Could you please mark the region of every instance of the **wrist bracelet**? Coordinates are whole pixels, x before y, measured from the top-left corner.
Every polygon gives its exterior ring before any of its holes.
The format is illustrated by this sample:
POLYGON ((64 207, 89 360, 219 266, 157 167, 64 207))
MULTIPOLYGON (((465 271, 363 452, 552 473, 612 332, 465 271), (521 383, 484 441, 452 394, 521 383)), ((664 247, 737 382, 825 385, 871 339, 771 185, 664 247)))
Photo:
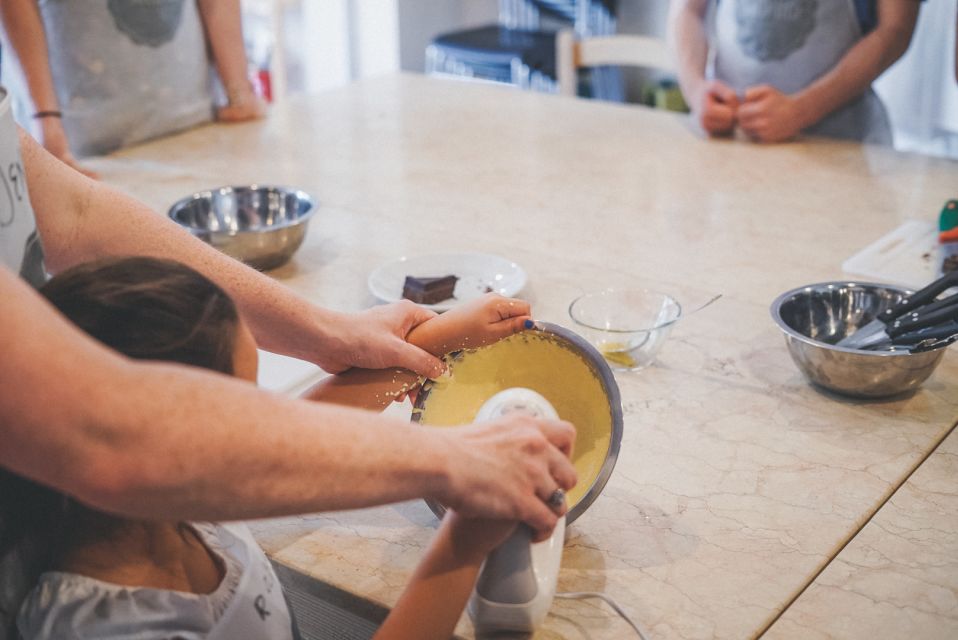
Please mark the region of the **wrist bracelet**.
POLYGON ((63 115, 61 111, 55 110, 49 110, 47 111, 39 111, 33 114, 33 119, 52 118, 62 118, 63 115))

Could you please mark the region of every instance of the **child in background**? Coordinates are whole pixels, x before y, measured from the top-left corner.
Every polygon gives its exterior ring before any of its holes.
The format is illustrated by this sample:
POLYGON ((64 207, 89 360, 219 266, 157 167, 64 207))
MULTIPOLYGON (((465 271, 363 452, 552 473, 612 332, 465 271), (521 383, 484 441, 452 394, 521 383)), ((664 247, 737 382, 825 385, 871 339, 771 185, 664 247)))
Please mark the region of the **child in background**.
POLYGON ((676 0, 672 0, 670 36, 677 54, 680 86, 700 126, 710 135, 730 134, 737 126, 751 138, 764 143, 788 140, 801 132, 886 145, 891 145, 891 132, 884 106, 871 88, 872 82, 907 51, 917 19, 920 0, 676 0), (714 34, 709 38, 705 21, 711 5, 715 8, 714 34), (715 59, 709 70, 710 53, 715 59))
POLYGON ((108 152, 211 121, 238 122, 265 116, 265 106, 250 84, 242 30, 240 0, 166 0, 162 2, 135 0, 3 0, 0 4, 5 41, 2 62, 5 85, 32 105, 18 105, 17 118, 27 130, 33 123, 38 140, 51 154, 89 176, 97 176, 77 162, 76 158, 108 152), (227 103, 214 106, 213 78, 209 57, 214 64, 227 103))
MULTIPOLYGON (((0 477, 0 517, 18 527, 6 530, 0 548, 27 542, 43 552, 36 568, 41 577, 21 608, 17 623, 24 640, 83 638, 281 639, 297 637, 278 580, 263 552, 243 525, 175 522, 131 520, 92 510, 53 490, 5 472, 0 477)), ((255 382, 257 374, 257 345, 230 298, 214 283, 180 263, 150 258, 125 258, 84 265, 59 274, 40 291, 52 304, 87 333, 129 357, 192 364, 255 382)), ((515 523, 468 520, 450 511, 406 591, 376 636, 381 639, 451 637, 484 557, 510 534, 515 523)), ((466 341, 472 345, 492 342, 521 330, 528 319, 528 303, 489 296, 419 325, 417 339, 443 353, 466 341)), ((409 390, 413 377, 391 371, 352 370, 328 379, 310 393, 313 399, 374 406, 382 405, 368 390, 394 396, 409 390)))

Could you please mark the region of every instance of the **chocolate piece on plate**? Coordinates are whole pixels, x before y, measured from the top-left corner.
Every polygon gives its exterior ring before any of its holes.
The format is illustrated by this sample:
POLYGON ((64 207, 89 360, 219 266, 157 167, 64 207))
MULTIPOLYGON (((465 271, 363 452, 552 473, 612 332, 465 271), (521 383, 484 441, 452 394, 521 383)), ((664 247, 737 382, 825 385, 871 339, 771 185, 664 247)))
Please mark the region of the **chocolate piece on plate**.
POLYGON ((453 275, 441 277, 420 277, 406 276, 402 297, 420 304, 434 304, 452 297, 458 277, 453 275))

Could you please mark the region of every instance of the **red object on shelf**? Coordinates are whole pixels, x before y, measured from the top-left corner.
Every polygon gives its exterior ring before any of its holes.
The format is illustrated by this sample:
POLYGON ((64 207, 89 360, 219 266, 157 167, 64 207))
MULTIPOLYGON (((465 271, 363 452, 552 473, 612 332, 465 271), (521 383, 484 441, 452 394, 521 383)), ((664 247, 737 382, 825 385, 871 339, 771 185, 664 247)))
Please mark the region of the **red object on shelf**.
POLYGON ((250 78, 256 93, 262 97, 267 103, 272 103, 273 99, 270 70, 267 68, 253 70, 250 78))

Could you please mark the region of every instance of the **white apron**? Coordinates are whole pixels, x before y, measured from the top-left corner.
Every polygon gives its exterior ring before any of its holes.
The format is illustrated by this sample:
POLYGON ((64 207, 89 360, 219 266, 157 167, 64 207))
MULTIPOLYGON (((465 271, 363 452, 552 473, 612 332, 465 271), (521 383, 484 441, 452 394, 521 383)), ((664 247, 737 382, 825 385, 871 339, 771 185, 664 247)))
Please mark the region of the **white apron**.
MULTIPOLYGON (((767 83, 786 94, 798 92, 835 67, 843 57, 863 36, 852 0, 722 0, 717 7, 714 48, 715 52, 714 77, 728 84, 742 97, 749 87, 767 83)), ((805 131, 810 134, 858 140, 869 143, 891 145, 891 131, 883 105, 870 88, 862 96, 832 113, 805 131)))
POLYGON ((48 42, 50 66, 71 151, 78 156, 100 154, 209 121, 213 118, 211 73, 202 23, 194 0, 38 0, 48 42))
POLYGON ((25 173, 20 156, 18 136, 11 109, 11 96, 0 86, 0 262, 11 270, 18 273, 33 286, 40 286, 47 279, 43 264, 43 254, 36 228, 36 224, 27 189, 25 173))
POLYGON ((295 636, 281 585, 267 558, 244 525, 195 524, 194 528, 211 551, 222 560, 226 568, 223 580, 213 593, 202 595, 158 589, 117 585, 72 573, 49 572, 42 574, 22 606, 18 618, 19 631, 25 640, 61 640, 66 638, 108 640, 293 640, 295 636))
POLYGON ((232 527, 222 526, 235 536, 231 542, 225 535, 222 539, 223 547, 247 566, 230 604, 207 637, 207 640, 293 640, 292 622, 281 585, 267 558, 245 526, 232 527))

